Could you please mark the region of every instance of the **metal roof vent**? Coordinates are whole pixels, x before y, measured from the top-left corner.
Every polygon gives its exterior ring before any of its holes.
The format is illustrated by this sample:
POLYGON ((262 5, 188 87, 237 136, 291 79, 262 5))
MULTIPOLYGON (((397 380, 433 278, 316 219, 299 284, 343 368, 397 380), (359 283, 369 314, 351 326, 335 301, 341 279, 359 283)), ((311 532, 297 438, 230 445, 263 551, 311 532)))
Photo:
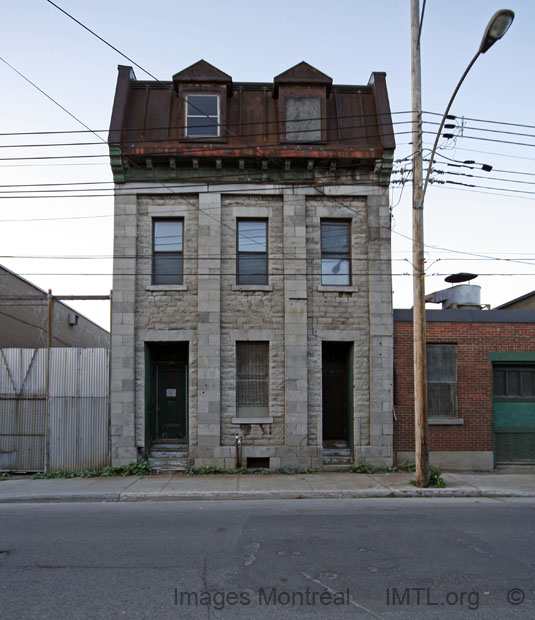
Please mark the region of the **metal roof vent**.
POLYGON ((430 294, 425 297, 426 302, 442 304, 442 309, 468 309, 472 310, 477 309, 479 310, 483 308, 480 301, 481 287, 477 285, 463 284, 459 284, 475 279, 478 275, 467 273, 457 273, 445 278, 446 282, 457 285, 430 294))

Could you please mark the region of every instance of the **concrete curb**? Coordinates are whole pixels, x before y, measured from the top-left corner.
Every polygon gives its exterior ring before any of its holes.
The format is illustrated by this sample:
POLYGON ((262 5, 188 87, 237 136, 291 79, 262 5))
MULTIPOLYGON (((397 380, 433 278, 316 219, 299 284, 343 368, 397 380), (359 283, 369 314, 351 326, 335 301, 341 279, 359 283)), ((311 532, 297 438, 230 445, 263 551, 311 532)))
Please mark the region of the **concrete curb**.
POLYGON ((382 490, 300 491, 216 492, 205 492, 201 493, 189 492, 162 493, 158 494, 144 493, 135 494, 122 493, 54 495, 10 496, 0 498, 0 504, 27 503, 72 503, 95 502, 112 503, 125 502, 129 503, 158 501, 187 501, 286 500, 336 499, 435 498, 535 498, 535 492, 523 492, 519 491, 464 489, 449 490, 445 489, 404 489, 382 490))
POLYGON ((166 501, 260 500, 412 498, 535 498, 535 474, 500 474, 454 473, 444 474, 447 487, 420 489, 410 483, 411 475, 406 473, 380 474, 301 474, 293 476, 247 477, 236 475, 225 477, 202 477, 197 480, 189 477, 147 477, 75 479, 32 480, 28 479, 8 480, 0 482, 0 504, 28 503, 135 502, 166 501))

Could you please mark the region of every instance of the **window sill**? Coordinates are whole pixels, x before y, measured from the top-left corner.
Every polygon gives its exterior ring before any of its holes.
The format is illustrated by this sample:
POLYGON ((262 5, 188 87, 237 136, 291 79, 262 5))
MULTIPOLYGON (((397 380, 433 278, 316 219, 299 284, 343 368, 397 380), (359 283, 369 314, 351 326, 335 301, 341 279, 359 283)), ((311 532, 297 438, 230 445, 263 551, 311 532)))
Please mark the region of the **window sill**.
POLYGON ((428 425, 464 425, 464 418, 434 418, 428 417, 428 425))
POLYGON ((183 135, 180 137, 180 141, 185 142, 211 143, 227 143, 227 136, 189 136, 183 135))
POLYGON ((232 285, 232 291, 256 291, 273 292, 273 285, 232 285))
POLYGON ((161 291, 187 291, 188 289, 187 285, 181 284, 169 284, 167 285, 150 285, 146 287, 146 291, 152 291, 156 292, 161 291))
POLYGON ((273 417, 251 418, 239 418, 235 417, 231 419, 233 424, 269 424, 273 423, 273 417))
POLYGON ((319 285, 317 290, 321 292, 336 292, 355 293, 359 290, 357 286, 345 286, 335 285, 331 286, 325 285, 319 285))

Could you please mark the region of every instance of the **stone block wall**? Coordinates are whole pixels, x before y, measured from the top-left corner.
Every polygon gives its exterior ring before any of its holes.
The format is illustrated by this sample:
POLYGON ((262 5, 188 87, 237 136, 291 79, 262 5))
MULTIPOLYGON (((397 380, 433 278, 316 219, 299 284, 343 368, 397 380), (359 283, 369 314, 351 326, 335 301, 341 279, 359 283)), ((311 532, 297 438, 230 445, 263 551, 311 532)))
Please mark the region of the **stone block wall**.
POLYGON ((133 460, 144 451, 145 399, 145 342, 189 342, 188 390, 190 463, 195 466, 212 465, 233 468, 235 434, 242 436, 244 457, 269 457, 271 467, 322 467, 321 342, 326 341, 353 341, 354 383, 353 387, 355 460, 385 465, 392 462, 392 328, 388 191, 369 186, 336 187, 327 198, 310 188, 251 187, 239 187, 205 193, 147 191, 137 197, 116 196, 114 284, 112 312, 112 454, 114 465, 133 460), (270 423, 236 424, 236 342, 244 340, 269 340, 270 423), (184 217, 184 280, 181 286, 151 286, 152 252, 152 217, 184 217), (268 285, 239 287, 236 283, 236 219, 246 217, 268 219, 268 285), (320 222, 322 218, 351 219, 352 279, 350 287, 321 287, 320 222))

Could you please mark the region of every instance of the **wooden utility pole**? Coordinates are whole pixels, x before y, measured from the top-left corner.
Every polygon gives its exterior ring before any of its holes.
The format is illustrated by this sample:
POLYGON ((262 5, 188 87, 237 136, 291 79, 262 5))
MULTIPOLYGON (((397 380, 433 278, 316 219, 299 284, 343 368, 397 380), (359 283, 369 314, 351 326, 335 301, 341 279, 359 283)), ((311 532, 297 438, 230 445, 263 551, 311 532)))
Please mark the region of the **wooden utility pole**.
POLYGON ((420 52, 420 15, 419 0, 411 0, 411 78, 413 145, 413 198, 412 202, 413 224, 413 248, 412 252, 413 268, 413 334, 415 437, 416 484, 420 487, 429 487, 428 411, 427 400, 425 305, 425 271, 423 211, 423 196, 422 192, 423 180, 422 150, 423 146, 422 132, 421 77, 420 52))

